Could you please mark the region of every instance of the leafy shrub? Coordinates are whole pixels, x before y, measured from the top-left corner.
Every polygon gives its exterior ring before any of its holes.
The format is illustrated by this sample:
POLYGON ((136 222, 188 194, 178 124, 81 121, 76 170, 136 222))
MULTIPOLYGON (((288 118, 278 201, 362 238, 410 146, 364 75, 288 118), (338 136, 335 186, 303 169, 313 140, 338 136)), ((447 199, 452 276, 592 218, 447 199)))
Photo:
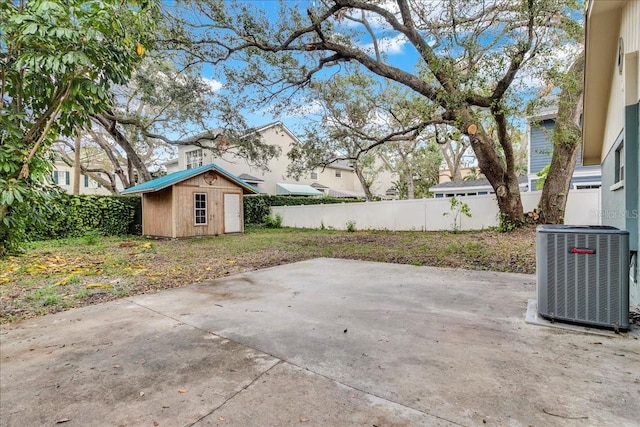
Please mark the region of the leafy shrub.
POLYGON ((274 215, 276 216, 268 215, 263 219, 264 226, 268 228, 281 228, 282 226, 282 216, 278 214, 274 215))
POLYGON ((455 234, 460 230, 461 222, 461 215, 464 215, 468 217, 472 216, 470 209, 467 203, 463 202, 455 197, 450 197, 450 212, 443 213, 443 216, 449 216, 452 220, 452 230, 455 234))
POLYGON ((61 193, 49 200, 51 205, 49 211, 45 213, 43 220, 27 229, 27 237, 31 240, 51 239, 89 235, 100 235, 104 236, 134 234, 139 234, 141 227, 141 201, 140 197, 110 196, 88 196, 82 195, 78 196, 61 193))
POLYGON ((356 225, 355 221, 348 221, 346 224, 346 231, 349 232, 355 232, 356 230, 356 225))

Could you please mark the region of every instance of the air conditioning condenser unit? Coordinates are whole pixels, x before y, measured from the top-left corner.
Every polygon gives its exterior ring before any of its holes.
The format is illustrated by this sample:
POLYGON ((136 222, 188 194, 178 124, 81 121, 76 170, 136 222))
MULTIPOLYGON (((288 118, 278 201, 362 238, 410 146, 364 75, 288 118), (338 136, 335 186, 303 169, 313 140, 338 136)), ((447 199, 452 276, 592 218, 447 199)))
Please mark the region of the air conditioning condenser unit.
POLYGON ((537 289, 537 305, 539 314, 548 319, 623 330, 629 328, 629 284, 628 280, 629 262, 629 232, 612 227, 599 226, 542 225, 537 228, 536 237, 537 246, 536 261, 537 289))

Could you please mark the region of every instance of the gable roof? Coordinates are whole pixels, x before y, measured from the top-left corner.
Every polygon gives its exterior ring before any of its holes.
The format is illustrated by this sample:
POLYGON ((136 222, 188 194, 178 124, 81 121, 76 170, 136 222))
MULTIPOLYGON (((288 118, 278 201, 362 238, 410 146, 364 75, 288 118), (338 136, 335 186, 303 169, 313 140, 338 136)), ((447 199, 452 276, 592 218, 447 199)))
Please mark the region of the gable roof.
MULTIPOLYGON (((490 182, 486 179, 481 179, 477 180, 459 181, 444 182, 430 188, 429 191, 434 192, 446 190, 457 190, 477 188, 487 187, 488 188, 492 188, 490 182)), ((520 187, 528 184, 528 177, 518 177, 518 182, 520 187)))
POLYGON ((210 170, 214 170, 239 186, 242 187, 245 194, 254 194, 260 192, 257 189, 231 173, 212 163, 198 167, 176 172, 151 180, 127 189, 121 192, 121 194, 145 193, 158 191, 181 182, 210 170))
POLYGON ((246 173, 243 173, 237 177, 244 181, 249 183, 253 183, 264 182, 264 180, 248 174, 246 173))

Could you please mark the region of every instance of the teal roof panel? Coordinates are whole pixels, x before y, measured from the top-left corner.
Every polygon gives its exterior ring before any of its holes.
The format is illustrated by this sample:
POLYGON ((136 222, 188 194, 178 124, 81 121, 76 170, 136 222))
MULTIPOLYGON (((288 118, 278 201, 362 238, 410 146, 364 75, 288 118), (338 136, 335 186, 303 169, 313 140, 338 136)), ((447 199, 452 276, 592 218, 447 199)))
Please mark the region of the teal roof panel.
POLYGON ((242 187, 245 194, 254 194, 260 191, 246 182, 215 164, 212 163, 198 167, 176 172, 148 181, 127 189, 120 193, 124 195, 129 194, 153 192, 158 191, 181 182, 210 170, 215 170, 223 176, 242 187))

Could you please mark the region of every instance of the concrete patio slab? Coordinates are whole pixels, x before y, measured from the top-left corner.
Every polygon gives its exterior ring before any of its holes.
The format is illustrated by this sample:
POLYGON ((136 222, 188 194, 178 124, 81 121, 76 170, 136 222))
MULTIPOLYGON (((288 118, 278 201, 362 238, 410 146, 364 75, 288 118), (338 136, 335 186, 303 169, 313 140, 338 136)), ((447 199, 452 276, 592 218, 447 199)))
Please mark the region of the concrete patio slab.
POLYGON ((524 320, 528 300, 536 295, 534 276, 446 269, 331 259, 316 259, 233 276, 205 284, 199 284, 53 315, 2 327, 0 339, 0 426, 51 425, 66 419, 65 425, 235 425, 514 425, 637 426, 640 415, 640 341, 635 331, 625 336, 606 337, 529 325, 524 320))

